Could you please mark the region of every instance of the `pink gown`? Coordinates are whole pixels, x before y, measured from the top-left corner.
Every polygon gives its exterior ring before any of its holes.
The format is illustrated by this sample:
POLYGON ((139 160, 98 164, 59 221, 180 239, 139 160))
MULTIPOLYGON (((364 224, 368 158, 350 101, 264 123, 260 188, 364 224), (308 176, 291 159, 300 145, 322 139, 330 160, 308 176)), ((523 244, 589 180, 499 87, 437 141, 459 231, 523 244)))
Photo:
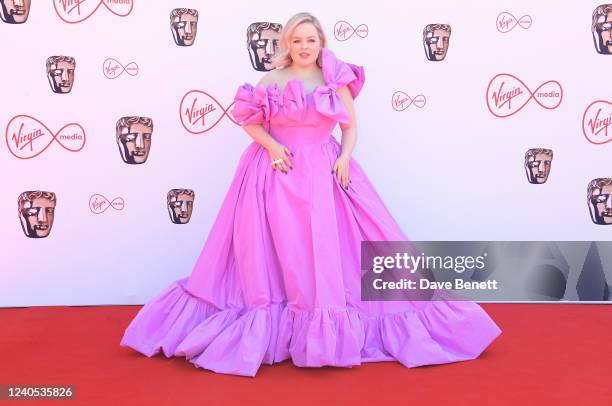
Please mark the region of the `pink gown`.
POLYGON ((331 134, 338 122, 345 122, 349 119, 336 89, 346 85, 355 98, 364 84, 364 68, 341 61, 326 47, 322 51, 322 68, 325 84, 306 94, 300 80, 289 81, 281 94, 275 85, 253 87, 246 83, 238 89, 232 114, 240 124, 262 124, 273 137, 293 151, 293 169, 287 174, 273 170, 267 151, 254 141, 243 153, 228 192, 190 276, 175 281, 145 305, 126 329, 121 344, 150 357, 161 351, 166 357, 183 356, 196 366, 221 373, 255 376, 261 364, 273 364, 289 359, 298 367, 336 366, 349 367, 376 361, 400 361, 406 368, 475 359, 502 331, 478 304, 468 301, 361 301, 360 241, 406 241, 406 237, 355 160, 350 161, 350 187, 345 191, 331 172, 342 147, 331 134))

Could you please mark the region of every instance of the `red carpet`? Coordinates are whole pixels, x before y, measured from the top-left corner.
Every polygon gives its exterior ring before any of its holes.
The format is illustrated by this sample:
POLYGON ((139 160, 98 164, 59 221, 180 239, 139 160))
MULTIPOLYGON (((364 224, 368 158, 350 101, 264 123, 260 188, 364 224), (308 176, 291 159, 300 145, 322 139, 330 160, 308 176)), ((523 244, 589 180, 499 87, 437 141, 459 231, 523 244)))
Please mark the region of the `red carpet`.
POLYGON ((45 307, 0 309, 0 384, 76 384, 76 400, 16 402, 0 401, 4 404, 169 405, 223 405, 227 404, 298 405, 373 405, 397 404, 406 405, 601 405, 612 404, 612 305, 526 304, 482 304, 504 332, 477 360, 409 369, 397 363, 366 364, 350 369, 333 368, 313 369, 297 369, 289 361, 273 366, 262 366, 256 378, 223 375, 196 368, 183 358, 167 359, 160 355, 150 359, 119 345, 123 331, 140 306, 66 307, 45 307))

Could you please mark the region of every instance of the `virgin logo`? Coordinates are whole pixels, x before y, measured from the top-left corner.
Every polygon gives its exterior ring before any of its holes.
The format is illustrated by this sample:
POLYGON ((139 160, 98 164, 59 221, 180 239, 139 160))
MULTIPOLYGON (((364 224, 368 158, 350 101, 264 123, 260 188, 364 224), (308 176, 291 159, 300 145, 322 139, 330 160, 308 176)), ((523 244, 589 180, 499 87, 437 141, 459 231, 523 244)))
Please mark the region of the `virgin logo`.
POLYGON ((233 122, 238 125, 234 118, 229 115, 228 110, 232 107, 233 103, 224 109, 221 104, 214 97, 208 93, 200 90, 192 90, 183 96, 180 105, 179 112, 181 123, 187 131, 193 134, 202 134, 214 128, 226 115, 233 122))
POLYGON ((102 69, 104 74, 106 78, 110 79, 114 79, 120 76, 125 72, 130 76, 136 76, 139 72, 139 67, 137 63, 131 62, 124 66, 120 62, 113 58, 107 58, 103 63, 102 69))
POLYGON ((563 97, 563 91, 560 83, 555 80, 551 80, 543 83, 532 92, 525 83, 515 76, 503 73, 497 75, 491 79, 486 91, 486 101, 487 107, 492 114, 499 118, 504 118, 512 116, 522 110, 532 99, 542 107, 548 110, 556 109, 561 104, 563 97))
POLYGON ((343 20, 340 20, 335 24, 334 29, 334 34, 335 38, 339 41, 346 41, 354 35, 356 35, 361 38, 367 37, 369 31, 367 24, 360 24, 355 28, 349 23, 343 20))
POLYGON ((89 204, 90 211, 95 214, 100 214, 106 211, 110 207, 118 211, 124 210, 125 204, 125 200, 121 197, 117 197, 110 201, 104 196, 100 194, 95 194, 90 197, 89 204))
POLYGON ((510 13, 506 12, 503 12, 498 15, 496 22, 496 27, 499 32, 504 33, 509 32, 518 26, 524 29, 529 29, 532 24, 532 18, 528 15, 524 15, 518 19, 510 13))
POLYGON ((585 110, 582 121, 582 126, 583 134, 590 143, 595 144, 604 144, 612 141, 612 133, 608 131, 612 123, 612 102, 603 100, 598 100, 591 103, 585 110))
POLYGON ((133 8, 133 0, 53 0, 54 7, 57 14, 64 22, 73 24, 82 22, 90 17, 102 6, 117 16, 124 17, 130 14, 133 8))
POLYGON ((426 104, 426 99, 424 95, 420 94, 417 95, 412 98, 409 95, 402 91, 397 91, 392 95, 392 99, 391 101, 393 109, 397 111, 401 111, 405 110, 412 105, 418 108, 423 108, 426 104))
POLYGON ((42 153, 55 141, 66 150, 72 152, 78 152, 82 150, 86 141, 86 136, 84 128, 80 124, 74 123, 66 124, 56 133, 54 133, 40 121, 35 118, 28 115, 19 115, 12 118, 7 125, 5 132, 5 136, 6 144, 9 150, 16 158, 23 159, 29 159, 34 158, 42 153))

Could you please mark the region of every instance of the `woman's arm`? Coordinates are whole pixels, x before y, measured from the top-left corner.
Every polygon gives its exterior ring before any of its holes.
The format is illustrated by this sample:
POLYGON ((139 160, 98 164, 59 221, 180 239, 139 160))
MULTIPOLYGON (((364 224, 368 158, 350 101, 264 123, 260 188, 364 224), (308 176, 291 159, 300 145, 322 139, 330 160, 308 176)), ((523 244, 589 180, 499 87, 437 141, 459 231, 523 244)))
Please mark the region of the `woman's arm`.
POLYGON ((242 125, 245 132, 256 142, 266 149, 268 152, 271 162, 280 159, 283 161, 272 165, 273 171, 278 167, 283 173, 287 173, 287 169, 293 169, 293 165, 290 158, 293 155, 290 149, 277 141, 269 134, 261 124, 242 125))
POLYGON ((349 118, 349 123, 340 123, 340 127, 342 131, 342 154, 350 157, 355 146, 357 138, 357 132, 353 98, 349 91, 348 87, 344 86, 336 91, 343 103, 349 118))
POLYGON ((273 146, 277 142, 265 129, 261 124, 251 124, 249 125, 243 125, 242 127, 244 130, 252 139, 263 147, 267 149, 273 146))
MULTIPOLYGON (((287 173, 288 168, 292 169, 293 167, 290 157, 293 153, 287 147, 281 144, 272 137, 261 124, 242 125, 244 130, 252 139, 263 147, 268 151, 271 161, 281 159, 284 161, 277 164, 271 165, 274 170, 278 167, 282 172, 287 173)), ((273 79, 270 71, 268 74, 264 75, 257 85, 257 86, 269 84, 273 79)))
POLYGON ((353 99, 348 87, 344 86, 336 91, 343 103, 349 118, 348 123, 340 123, 340 127, 342 131, 341 152, 334 166, 333 170, 339 183, 347 190, 350 181, 349 170, 349 162, 357 140, 357 134, 356 123, 353 99))

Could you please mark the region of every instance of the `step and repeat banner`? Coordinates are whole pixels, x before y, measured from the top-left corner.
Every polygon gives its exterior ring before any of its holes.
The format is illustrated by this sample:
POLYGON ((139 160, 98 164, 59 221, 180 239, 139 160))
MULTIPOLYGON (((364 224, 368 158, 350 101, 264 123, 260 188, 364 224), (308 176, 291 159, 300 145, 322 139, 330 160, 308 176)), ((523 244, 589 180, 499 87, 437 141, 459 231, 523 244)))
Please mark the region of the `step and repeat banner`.
MULTIPOLYGON (((294 12, 309 11, 322 21, 330 47, 339 59, 365 67, 366 84, 356 103, 358 142, 354 155, 403 229, 413 240, 516 241, 608 241, 612 239, 612 83, 612 5, 594 1, 449 1, 410 3, 386 0, 373 4, 338 1, 289 2, 274 0, 256 4, 242 0, 232 2, 113 0, 0 0, 0 35, 3 57, 0 66, 1 189, 0 208, 0 306, 115 304, 144 303, 169 283, 190 273, 228 188, 242 152, 252 141, 229 114, 237 88, 245 82, 255 84, 270 67, 282 26, 294 12)), ((599 254, 606 249, 585 243, 555 276, 555 290, 543 298, 552 301, 610 301, 612 263, 599 254)))

